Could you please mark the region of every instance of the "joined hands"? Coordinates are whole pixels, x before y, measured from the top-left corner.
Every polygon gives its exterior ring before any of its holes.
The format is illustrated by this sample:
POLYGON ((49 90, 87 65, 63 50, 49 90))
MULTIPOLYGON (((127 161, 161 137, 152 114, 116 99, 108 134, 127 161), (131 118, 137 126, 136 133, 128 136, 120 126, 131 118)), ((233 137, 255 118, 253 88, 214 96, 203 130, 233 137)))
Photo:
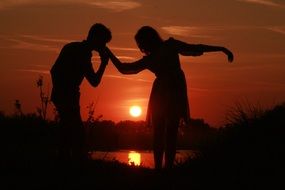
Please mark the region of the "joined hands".
POLYGON ((98 51, 99 52, 100 60, 101 58, 101 63, 107 65, 109 60, 109 56, 107 52, 107 47, 105 47, 103 48, 98 51))

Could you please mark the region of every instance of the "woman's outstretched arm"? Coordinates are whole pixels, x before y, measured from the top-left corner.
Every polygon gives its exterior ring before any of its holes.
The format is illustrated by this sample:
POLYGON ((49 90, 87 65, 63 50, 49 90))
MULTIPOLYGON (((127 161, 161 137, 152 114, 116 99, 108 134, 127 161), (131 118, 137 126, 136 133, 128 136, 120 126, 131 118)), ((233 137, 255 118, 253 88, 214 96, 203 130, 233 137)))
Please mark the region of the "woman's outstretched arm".
POLYGON ((200 44, 196 46, 201 46, 198 48, 202 49, 203 52, 215 52, 220 51, 227 55, 229 63, 230 62, 232 62, 234 58, 233 55, 233 53, 228 49, 224 47, 220 46, 213 46, 209 45, 200 44))
POLYGON ((145 59, 141 59, 137 61, 130 63, 123 63, 112 53, 108 47, 106 47, 106 52, 113 63, 120 73, 125 74, 134 74, 138 73, 143 70, 146 69, 146 64, 144 60, 145 59))
POLYGON ((226 48, 221 46, 214 46, 202 44, 190 44, 177 40, 170 38, 171 43, 173 43, 178 51, 181 55, 190 56, 197 56, 201 55, 206 52, 216 52, 220 51, 226 54, 229 62, 232 62, 234 57, 232 52, 226 48))

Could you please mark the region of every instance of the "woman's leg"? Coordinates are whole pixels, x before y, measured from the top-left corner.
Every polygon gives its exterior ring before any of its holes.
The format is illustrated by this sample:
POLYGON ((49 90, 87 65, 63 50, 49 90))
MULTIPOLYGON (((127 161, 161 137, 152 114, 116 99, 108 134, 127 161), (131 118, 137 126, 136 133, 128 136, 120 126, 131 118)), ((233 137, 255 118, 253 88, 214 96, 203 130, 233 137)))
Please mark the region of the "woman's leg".
POLYGON ((166 144, 165 161, 165 166, 168 170, 169 169, 173 168, 175 158, 176 150, 177 132, 178 134, 179 119, 175 118, 170 118, 166 123, 166 144))
POLYGON ((155 119, 157 120, 153 121, 154 128, 153 142, 153 147, 154 157, 155 169, 157 170, 161 170, 162 168, 164 148, 164 144, 165 128, 163 120, 159 119, 155 119))

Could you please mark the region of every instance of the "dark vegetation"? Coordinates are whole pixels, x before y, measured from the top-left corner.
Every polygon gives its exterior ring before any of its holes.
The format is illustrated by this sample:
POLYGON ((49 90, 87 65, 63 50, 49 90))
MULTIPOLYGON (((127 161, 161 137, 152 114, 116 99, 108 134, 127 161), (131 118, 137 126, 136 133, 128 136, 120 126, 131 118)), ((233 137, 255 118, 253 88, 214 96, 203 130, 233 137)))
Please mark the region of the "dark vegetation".
MULTIPOLYGON (((115 123, 109 120, 98 120, 91 123, 85 123, 88 138, 88 142, 91 150, 133 149, 140 150, 138 149, 148 150, 152 150, 152 129, 147 127, 146 126, 144 121, 134 121, 128 120, 115 123)), ((181 127, 179 131, 178 144, 178 149, 199 149, 200 146, 206 143, 214 136, 217 130, 213 128, 211 128, 200 119, 192 119, 193 123, 190 127, 181 127)))
POLYGON ((200 150, 201 154, 196 160, 190 160, 177 167, 183 171, 191 171, 193 180, 198 182, 199 187, 206 188, 213 186, 226 189, 275 189, 284 188, 284 179, 285 175, 284 170, 285 151, 284 147, 285 143, 285 102, 270 109, 265 109, 245 103, 244 104, 238 103, 228 112, 226 125, 218 130, 215 138, 200 150), (203 181, 208 181, 208 183, 203 183, 203 181))
MULTIPOLYGON (((284 181, 285 174, 284 169, 285 151, 284 147, 285 143, 285 102, 266 109, 246 103, 235 104, 228 112, 226 123, 222 128, 215 129, 204 123, 202 119, 193 119, 190 127, 180 129, 179 136, 178 148, 188 148, 198 150, 200 154, 194 158, 189 158, 186 162, 178 163, 172 171, 164 171, 158 172, 151 169, 127 165, 116 161, 109 162, 102 160, 90 160, 83 163, 63 163, 56 160, 57 146, 58 139, 57 135, 58 125, 57 121, 46 119, 42 111, 32 114, 24 114, 21 110, 21 101, 15 101, 15 114, 11 115, 0 114, 0 148, 1 152, 0 163, 0 170, 3 175, 1 184, 7 183, 10 187, 19 185, 29 188, 34 187, 38 189, 44 187, 55 189, 85 189, 90 188, 109 189, 113 187, 123 189, 177 189, 181 188, 194 189, 265 189, 284 189, 284 181)), ((85 122, 90 150, 135 148, 140 149, 151 149, 151 129, 145 127, 144 122, 124 121, 117 123, 107 120, 102 120, 101 116, 94 119, 91 108, 89 119, 85 122)))
MULTIPOLYGON (((89 185, 104 188, 110 179, 116 184, 122 187, 135 187, 148 188, 153 186, 168 187, 172 185, 179 187, 186 185, 195 189, 204 189, 214 187, 236 189, 254 189, 266 186, 272 189, 283 184, 285 152, 284 146, 285 104, 281 104, 267 110, 253 109, 247 110, 239 105, 229 112, 229 123, 217 130, 212 130, 207 127, 196 129, 189 127, 188 131, 199 131, 202 136, 204 130, 209 138, 201 138, 195 142, 195 148, 201 153, 195 159, 191 158, 183 163, 178 163, 171 173, 163 172, 156 172, 150 169, 130 166, 115 161, 111 162, 103 161, 88 161, 77 166, 73 164, 56 162, 55 157, 57 146, 57 139, 56 132, 58 127, 56 122, 44 120, 36 114, 6 116, 2 112, 0 115, 1 137, 1 171, 8 173, 12 171, 20 172, 21 179, 26 179, 26 174, 51 173, 50 181, 44 183, 63 183, 68 186, 74 183, 81 186, 89 185), (63 176, 78 179, 68 182, 59 180, 63 176), (164 180, 169 177, 173 180, 164 180)), ((93 130, 94 139, 98 138, 102 128, 102 138, 110 149, 112 142, 122 142, 131 146, 140 146, 140 142, 146 142, 142 135, 137 139, 126 139, 132 134, 137 137, 135 133, 140 133, 148 129, 142 128, 143 122, 123 121, 115 125, 110 121, 98 120, 88 127, 93 130), (114 133, 107 131, 116 129, 114 133), (125 136, 124 141, 118 140, 125 136), (125 131, 119 135, 119 131, 125 131)), ((104 147, 104 143, 95 140, 91 147, 104 147)), ((38 180, 43 181, 45 177, 38 180)))

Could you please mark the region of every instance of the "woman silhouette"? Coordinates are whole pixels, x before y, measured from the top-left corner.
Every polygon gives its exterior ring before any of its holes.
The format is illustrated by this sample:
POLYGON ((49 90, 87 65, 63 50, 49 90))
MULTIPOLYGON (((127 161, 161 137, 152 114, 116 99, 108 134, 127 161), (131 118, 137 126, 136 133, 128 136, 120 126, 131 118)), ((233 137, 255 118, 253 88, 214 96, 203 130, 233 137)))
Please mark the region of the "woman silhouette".
POLYGON ((227 49, 223 47, 198 44, 190 44, 171 38, 163 40, 155 29, 149 26, 144 26, 140 28, 135 36, 135 39, 139 48, 145 55, 143 58, 132 63, 124 64, 107 48, 107 53, 115 66, 122 74, 135 74, 145 69, 149 70, 155 74, 156 78, 154 81, 149 100, 146 119, 148 126, 153 127, 153 145, 155 169, 160 170, 162 167, 163 155, 165 151, 165 168, 170 169, 173 167, 174 159, 175 159, 177 135, 178 128, 182 121, 188 123, 190 119, 189 106, 188 102, 187 89, 184 73, 180 67, 179 54, 186 56, 197 56, 201 55, 205 52, 213 52, 220 51, 226 54, 231 63, 233 60, 233 54, 227 49))

